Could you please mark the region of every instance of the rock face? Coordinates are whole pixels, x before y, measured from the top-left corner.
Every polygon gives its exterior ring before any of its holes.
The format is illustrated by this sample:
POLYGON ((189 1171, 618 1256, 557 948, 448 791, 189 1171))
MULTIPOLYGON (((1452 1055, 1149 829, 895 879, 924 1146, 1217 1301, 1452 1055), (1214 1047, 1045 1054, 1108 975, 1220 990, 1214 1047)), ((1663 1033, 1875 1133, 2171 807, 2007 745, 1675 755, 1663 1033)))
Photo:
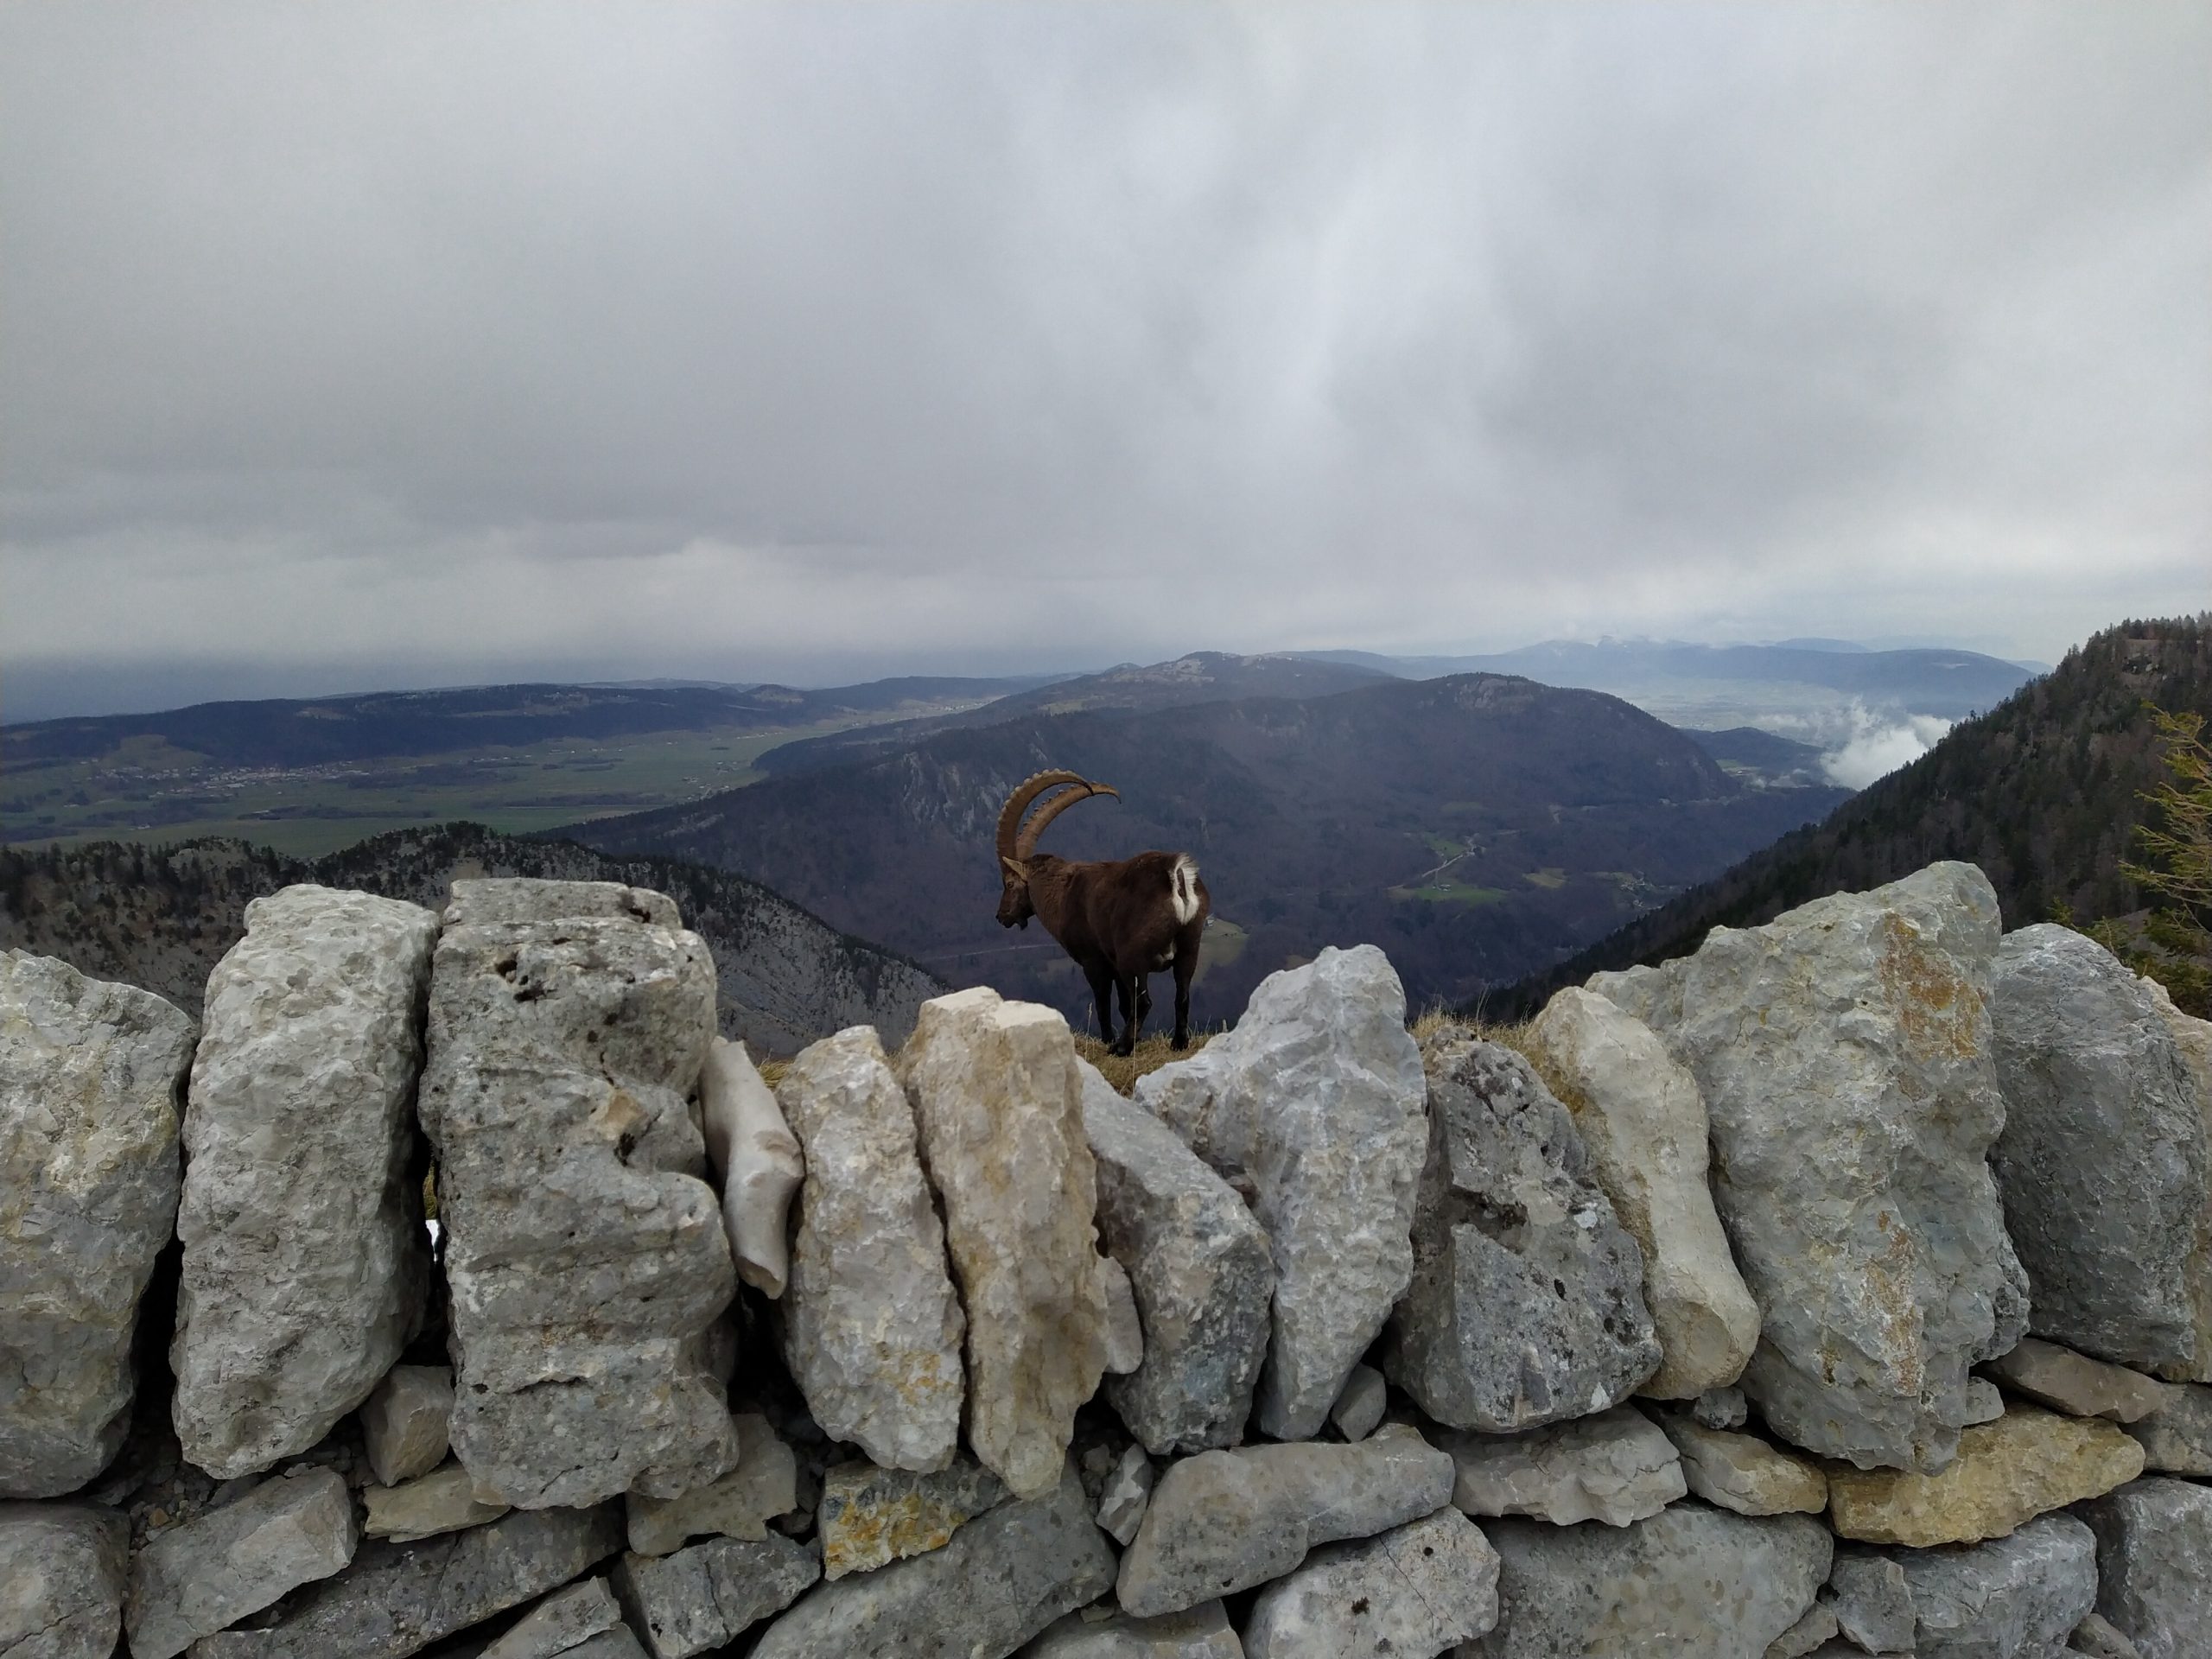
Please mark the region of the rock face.
POLYGON ((362 893, 299 884, 246 906, 246 931, 211 974, 182 1135, 187 1166, 177 1224, 184 1252, 171 1364, 176 1381, 172 1415, 187 1459, 219 1479, 257 1472, 314 1445, 378 1384, 421 1325, 429 1263, 413 1107, 423 1051, 419 1023, 438 918, 421 906, 362 893))
POLYGON ((429 1472, 444 1460, 448 1448, 448 1429, 453 1404, 452 1371, 448 1366, 396 1365, 363 1404, 359 1414, 368 1459, 378 1482, 389 1486, 429 1472))
POLYGON ((1274 1270, 1267 1236, 1241 1198, 1156 1117, 1122 1097, 1090 1065, 1081 1064, 1084 1127, 1097 1172, 1097 1224, 1102 1247, 1127 1271, 1144 1335, 1143 1362, 1135 1373, 1108 1381, 1105 1396, 1133 1433, 1156 1456, 1232 1446, 1241 1439, 1267 1349, 1274 1270))
POLYGON ((797 1458, 761 1414, 741 1413, 733 1419, 739 1445, 737 1466, 716 1480, 675 1498, 661 1499, 632 1494, 626 1502, 629 1548, 642 1555, 671 1554, 693 1535, 718 1535, 756 1541, 766 1537, 768 1522, 797 1508, 797 1458))
POLYGON ((1249 1659, 1368 1659, 1370 1656, 1434 1655, 1487 1631, 1497 1621, 1499 1560, 1477 1528, 1455 1509, 1446 1509, 1375 1537, 1317 1548, 1296 1571, 1265 1587, 1257 1597, 1245 1630, 1244 1648, 1249 1659))
POLYGON ((2128 1432, 2145 1447, 2147 1469, 2156 1471, 2197 1476, 2212 1476, 2212 1389, 2192 1384, 2176 1387, 2171 1391, 2167 1402, 2157 1412, 2128 1426, 2128 1432))
POLYGON ((840 1464, 824 1475, 817 1518, 825 1577, 833 1580, 944 1548, 963 1524, 1007 1499, 1007 1490, 996 1476, 965 1459, 944 1470, 927 1473, 883 1470, 865 1463, 840 1464))
POLYGON ((2088 1527, 2068 1515, 2050 1515, 2031 1522, 2005 1538, 1962 1549, 1898 1552, 1897 1558, 1906 1578, 1916 1622, 1911 1650, 1923 1659, 1986 1659, 1989 1656, 2056 1655, 2097 1599, 2098 1579, 2094 1538, 2088 1527))
POLYGON ((0 1503, 0 1654, 10 1659, 111 1659, 121 1629, 128 1527, 124 1516, 113 1511, 86 1505, 0 1503))
POLYGON ((1586 1156, 1568 1115, 1522 1057, 1500 1046, 1450 1033, 1432 1040, 1423 1053, 1430 1098, 1428 1145, 1413 1233, 1414 1273, 1393 1319, 1384 1370, 1440 1423, 1504 1433, 1601 1410, 1623 1400, 1655 1372, 1662 1355, 1643 1303, 1642 1254, 1591 1177, 1586 1156))
POLYGON ((1119 1611, 1095 1619, 1091 1608, 1061 1618, 1021 1651, 1021 1659, 1245 1659, 1245 1651, 1228 1621, 1222 1604, 1217 1599, 1179 1613, 1138 1620, 1119 1611))
POLYGON ((1671 1412, 1661 1419, 1662 1429, 1681 1455, 1683 1475, 1690 1492, 1721 1508, 1748 1516, 1820 1512, 1827 1507, 1827 1484, 1821 1470, 1803 1459, 1789 1456, 1756 1436, 1707 1427, 1690 1417, 1671 1412))
POLYGON ((1466 1514, 1481 1516, 1529 1514, 1562 1526, 1592 1520, 1619 1527, 1657 1513, 1688 1491, 1681 1460, 1666 1434, 1631 1407, 1623 1406, 1597 1415, 1510 1437, 1452 1434, 1442 1442, 1456 1465, 1453 1504, 1466 1514))
POLYGON ((524 1508, 583 1505, 627 1491, 671 1497, 715 1478, 732 1466, 736 1440, 713 1364, 712 1327, 734 1295, 735 1277, 715 1192, 705 1183, 702 1140, 687 1103, 714 1033, 715 976, 703 943, 680 928, 666 897, 607 883, 458 880, 434 960, 420 1115, 438 1151, 456 1395, 451 1446, 486 1494, 524 1508))
POLYGON ((266 1481, 231 1503, 154 1537, 134 1556, 125 1617, 130 1650, 137 1659, 170 1659, 194 1642, 270 1605, 302 1584, 328 1577, 348 1565, 360 1537, 345 1480, 333 1470, 323 1469, 266 1481))
POLYGON ((683 1659, 721 1646, 763 1619, 789 1605, 820 1576, 820 1566, 804 1548, 779 1535, 759 1541, 713 1539, 661 1559, 626 1555, 614 1573, 615 1589, 654 1659, 683 1659))
POLYGON ((1319 1544, 1370 1535, 1436 1510, 1451 1500, 1454 1471, 1452 1459, 1408 1431, 1386 1431, 1355 1445, 1304 1443, 1203 1452, 1173 1465, 1160 1478, 1135 1541, 1122 1559, 1116 1591, 1122 1610, 1141 1618, 1175 1611, 1283 1576, 1319 1544))
POLYGON ((1499 1620, 1493 1630, 1461 1653, 1505 1659, 1554 1659, 1567 1653, 1609 1659, 1660 1653, 1696 1654, 1701 1659, 1758 1659, 1810 1608, 1829 1568, 1833 1540, 1817 1521, 1797 1516, 1754 1521, 1686 1502, 1624 1529, 1590 1526, 1561 1529, 1522 1519, 1495 1522, 1484 1530, 1501 1559, 1499 1620))
POLYGON ((2198 1254, 2208 1195, 2204 1117, 2193 1080, 2167 1022, 2139 978, 2096 943, 2070 929, 2044 923, 2007 935, 1998 959, 1994 994, 1998 1063, 2008 1116, 1992 1158, 2012 1235, 2034 1288, 2033 1325, 2036 1333, 2091 1355, 2177 1378, 2212 1376, 2197 1325, 2200 1276, 2212 1268, 2198 1254))
POLYGON ((288 1603, 281 1620, 270 1629, 222 1631, 195 1643, 191 1659, 404 1659, 440 1640, 569 1582, 621 1548, 620 1507, 604 1505, 590 1510, 567 1509, 513 1513, 493 1523, 410 1544, 363 1544, 348 1569, 311 1587, 288 1603))
POLYGON ((2151 1478, 2123 1487, 2081 1511, 2096 1536, 2098 1580, 2097 1611, 2133 1641, 2145 1659, 2193 1659, 2204 1653, 2208 1632, 2212 1632, 2212 1489, 2183 1480, 2151 1478))
POLYGON ((1994 890, 1973 866, 1942 862, 1872 893, 1825 897, 1754 930, 1714 929, 1697 954, 1654 968, 1594 976, 1590 986, 1649 1025, 1697 1079, 1711 1118, 1714 1198, 1745 1281, 1764 1313, 1760 1344, 1739 1383, 1772 1428, 1796 1444, 1858 1464, 1935 1471, 1950 1458, 1966 1415, 1968 1368, 2012 1346, 2025 1314, 2025 1284, 2008 1240, 1986 1154, 2005 1121, 1996 1079, 1987 999, 2000 928, 1994 890))
POLYGON ((1594 1178, 1643 1252, 1644 1300, 1664 1357, 1641 1392, 1662 1399, 1687 1399, 1735 1382, 1753 1353, 1759 1332, 1759 1310, 1738 1270, 1710 1194, 1707 1116, 1695 1081, 1648 1027, 1605 998, 1577 987, 1556 994, 1532 1026, 1529 1038, 1573 1118, 1594 1178))
POLYGON ((1413 1262, 1409 1231, 1425 1145, 1425 1086, 1418 1048, 1404 1028, 1404 989, 1382 953, 1371 945, 1346 951, 1325 947, 1313 963, 1272 975, 1255 989, 1236 1027, 1189 1059, 1164 1067, 1139 1080, 1134 1096, 1214 1169, 1250 1184, 1253 1211, 1268 1238, 1276 1271, 1271 1342, 1257 1396, 1258 1422, 1268 1435, 1292 1440, 1315 1433, 1411 1277, 1413 1262))
POLYGON ((1846 1538, 1923 1548, 2004 1536, 2035 1516, 2107 1492, 2134 1478, 2143 1467, 2143 1449, 2120 1429, 2099 1421, 2061 1417, 2030 1408, 2016 1408, 1994 1422, 1970 1427, 1961 1437, 1955 1460, 1938 1475, 1832 1467, 1829 1473, 1831 1520, 1835 1531, 1846 1538))
POLYGON ((816 1421, 831 1439, 857 1442, 879 1465, 923 1471, 945 1467, 957 1442, 963 1391, 961 1351, 964 1321, 945 1263, 943 1229, 919 1161, 912 1113, 872 1028, 844 1030, 804 1050, 779 1084, 779 1104, 802 1147, 810 1177, 798 1194, 789 1286, 783 1300, 785 1358, 816 1421))
POLYGON ((123 1444, 134 1386, 129 1355, 139 1300, 173 1227, 180 1185, 177 1096, 193 1048, 194 1023, 166 1001, 133 988, 88 979, 60 962, 11 950, 0 956, 0 1497, 46 1498, 73 1491, 99 1472, 123 1444))
POLYGON ((1006 1002, 985 987, 926 1002, 897 1066, 914 1112, 925 1167, 943 1207, 947 1251, 966 1314, 967 1437, 978 1459, 1020 1497, 1041 1497, 1057 1485, 1077 1410, 1096 1391, 1105 1366, 1108 1305, 1096 1250, 1095 1166, 1084 1135, 1081 1081, 1071 1038, 1063 1017, 1041 1005, 1006 1002))
POLYGON ((2097 1416, 2124 1424, 2146 1418, 2170 1402, 2180 1390, 2123 1367, 2093 1359, 2031 1337, 1985 1366, 1985 1371, 2019 1394, 2050 1408, 2077 1416, 2097 1416))
POLYGON ((1110 1548, 1089 1518, 1083 1487, 1070 1465, 1052 1490, 1042 1497, 1005 1503, 964 1526, 944 1548, 819 1587, 767 1629, 749 1659, 974 1659, 975 1656, 1007 1656, 1063 1614, 1095 1599, 1112 1586, 1115 1566, 1110 1548))

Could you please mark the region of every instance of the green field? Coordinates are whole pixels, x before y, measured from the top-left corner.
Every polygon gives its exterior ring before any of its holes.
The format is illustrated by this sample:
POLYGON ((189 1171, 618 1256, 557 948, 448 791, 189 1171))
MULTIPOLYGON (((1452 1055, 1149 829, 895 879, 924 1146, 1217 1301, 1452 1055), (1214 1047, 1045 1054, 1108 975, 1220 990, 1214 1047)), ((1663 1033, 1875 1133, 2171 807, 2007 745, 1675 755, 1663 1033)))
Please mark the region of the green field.
POLYGON ((756 781, 758 756, 783 743, 866 722, 846 719, 766 731, 753 728, 648 734, 599 742, 562 741, 306 768, 216 767, 200 755, 145 738, 132 738, 98 760, 14 766, 0 775, 0 838, 19 847, 118 839, 160 844, 206 836, 237 836, 300 857, 319 856, 395 828, 467 818, 508 833, 522 833, 685 800, 756 781))
POLYGON ((1415 887, 1395 887, 1389 889, 1389 896, 1395 899, 1459 906, 1471 907, 1495 903, 1508 896, 1503 890, 1449 880, 1440 880, 1415 887))

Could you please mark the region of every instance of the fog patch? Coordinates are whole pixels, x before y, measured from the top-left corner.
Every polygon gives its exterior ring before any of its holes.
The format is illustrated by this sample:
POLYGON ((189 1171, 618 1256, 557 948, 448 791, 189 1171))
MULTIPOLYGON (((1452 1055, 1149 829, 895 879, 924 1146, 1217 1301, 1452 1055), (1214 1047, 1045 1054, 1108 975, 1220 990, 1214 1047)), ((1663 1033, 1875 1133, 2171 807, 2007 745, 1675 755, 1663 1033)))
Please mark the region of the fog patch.
POLYGON ((1856 791, 1923 755, 1953 728, 1953 721, 1922 715, 1874 714, 1860 705, 1853 709, 1854 729, 1839 746, 1822 755, 1821 767, 1831 782, 1856 791))

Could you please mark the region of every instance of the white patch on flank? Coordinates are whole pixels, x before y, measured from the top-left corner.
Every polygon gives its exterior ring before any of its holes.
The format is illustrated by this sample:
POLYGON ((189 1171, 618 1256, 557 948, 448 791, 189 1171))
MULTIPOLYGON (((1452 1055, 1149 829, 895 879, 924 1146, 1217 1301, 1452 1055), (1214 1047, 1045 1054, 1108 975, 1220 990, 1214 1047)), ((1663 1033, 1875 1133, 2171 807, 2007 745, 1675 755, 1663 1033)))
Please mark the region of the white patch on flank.
POLYGON ((1198 912, 1198 899, 1196 888, 1198 872, 1195 863, 1186 855, 1179 855, 1173 868, 1171 887, 1174 915, 1179 925, 1187 924, 1198 912))

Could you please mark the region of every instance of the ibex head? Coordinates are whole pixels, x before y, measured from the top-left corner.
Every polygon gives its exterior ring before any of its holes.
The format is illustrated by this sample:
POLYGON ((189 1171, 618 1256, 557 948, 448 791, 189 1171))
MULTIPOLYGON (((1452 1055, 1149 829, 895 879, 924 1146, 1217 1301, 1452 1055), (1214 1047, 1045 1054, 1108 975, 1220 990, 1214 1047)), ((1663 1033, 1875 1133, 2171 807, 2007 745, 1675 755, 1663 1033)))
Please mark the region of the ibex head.
POLYGON ((1002 881, 1002 894, 996 915, 1002 926, 1026 926, 1035 912, 1029 889, 1029 863, 1042 830, 1061 812, 1075 802, 1098 794, 1118 796, 1116 789, 1091 782, 1071 772, 1055 770, 1039 772, 1015 787, 998 817, 995 842, 1002 881), (1021 819, 1039 796, 1065 784, 1076 786, 1048 800, 1025 825, 1021 819))

